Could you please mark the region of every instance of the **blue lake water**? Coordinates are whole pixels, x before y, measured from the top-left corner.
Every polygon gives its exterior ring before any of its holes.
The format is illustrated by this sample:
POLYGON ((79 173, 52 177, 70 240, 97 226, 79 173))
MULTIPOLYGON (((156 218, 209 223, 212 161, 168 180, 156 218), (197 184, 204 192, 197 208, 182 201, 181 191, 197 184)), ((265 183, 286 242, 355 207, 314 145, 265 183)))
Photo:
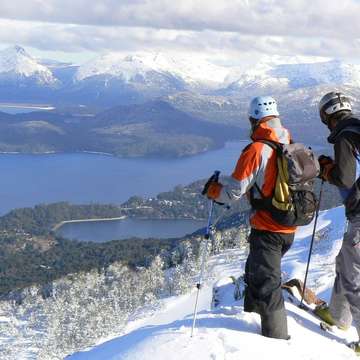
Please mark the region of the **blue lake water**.
MULTIPOLYGON (((167 160, 151 159, 123 159, 105 155, 84 153, 74 154, 25 155, 15 154, 0 154, 0 216, 15 208, 33 206, 40 203, 48 203, 62 201, 78 204, 95 202, 119 204, 127 200, 130 196, 137 195, 149 197, 168 190, 179 184, 186 185, 196 180, 209 177, 215 170, 219 170, 224 174, 231 174, 241 151, 248 141, 228 142, 224 148, 188 158, 167 160)), ((70 224, 65 226, 62 230, 66 236, 75 237, 81 240, 91 240, 95 238, 90 234, 96 234, 97 241, 102 241, 131 236, 148 237, 175 237, 184 235, 205 225, 179 220, 174 222, 158 221, 146 223, 142 221, 135 223, 130 221, 116 222, 70 224)))
MULTIPOLYGON (((137 195, 148 197, 170 189, 179 184, 186 185, 196 180, 209 177, 216 168, 226 175, 232 171, 242 149, 248 143, 243 141, 229 143, 222 149, 188 158, 167 160, 151 159, 121 159, 106 155, 82 153, 74 154, 25 155, 15 154, 0 154, 0 214, 4 214, 14 208, 33 206, 40 203, 48 203, 60 201, 67 201, 78 204, 95 202, 119 204, 127 200, 130 196, 137 195)), ((166 238, 183 236, 206 225, 202 223, 185 220, 175 220, 148 221, 128 219, 124 221, 67 224, 60 230, 64 236, 81 240, 103 241, 126 238, 133 236, 148 238, 149 237, 166 238)))
POLYGON ((86 241, 104 242, 114 239, 126 239, 131 237, 146 238, 165 238, 180 237, 192 233, 200 228, 206 226, 205 221, 185 220, 148 220, 126 219, 124 220, 105 221, 93 222, 71 223, 64 224, 58 231, 59 234, 69 239, 76 239, 86 241))
POLYGON ((122 159, 104 155, 80 153, 74 154, 24 155, 16 154, 0 154, 0 214, 3 214, 14 208, 32 206, 36 204, 63 201, 80 204, 94 202, 120 204, 133 195, 152 196, 164 191, 170 190, 176 185, 181 184, 185 185, 199 179, 209 177, 216 168, 226 174, 231 172, 243 147, 247 142, 234 142, 227 144, 225 148, 188 158, 168 160, 144 159, 122 159))
MULTIPOLYGON (((0 216, 15 208, 33 206, 40 203, 48 203, 62 201, 78 204, 95 202, 119 204, 127 200, 130 196, 137 195, 146 197, 153 196, 161 192, 170 190, 177 185, 185 185, 197 180, 209 177, 215 170, 219 170, 224 174, 231 174, 242 149, 249 141, 229 142, 224 148, 187 158, 166 160, 154 159, 123 159, 105 155, 84 153, 72 154, 27 155, 13 154, 0 154, 0 216)), ((122 239, 134 236, 144 238, 154 237, 159 238, 179 237, 192 232, 204 226, 204 223, 190 220, 141 220, 128 219, 116 221, 75 223, 64 225, 59 231, 64 237, 101 242, 114 239, 122 239)), ((0 104, 0 111, 11 113, 21 113, 37 110, 30 106, 15 104, 11 107, 0 104)))

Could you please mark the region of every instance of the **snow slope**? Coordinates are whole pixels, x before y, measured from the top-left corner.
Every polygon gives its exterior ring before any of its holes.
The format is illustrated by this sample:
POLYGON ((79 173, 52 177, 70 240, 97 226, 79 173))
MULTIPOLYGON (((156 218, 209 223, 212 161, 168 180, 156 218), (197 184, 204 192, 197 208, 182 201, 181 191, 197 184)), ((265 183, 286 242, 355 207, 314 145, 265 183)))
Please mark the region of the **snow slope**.
MULTIPOLYGON (((263 60, 243 73, 238 75, 238 79, 229 85, 229 89, 235 90, 240 89, 268 89, 273 92, 282 90, 295 89, 312 86, 323 85, 341 85, 360 86, 360 65, 348 64, 342 61, 334 59, 328 60, 321 59, 293 58, 283 58, 271 57, 263 60)), ((235 78, 233 73, 232 78, 235 78)))
POLYGON ((137 81, 140 77, 146 79, 150 82, 154 71, 158 76, 171 77, 182 81, 190 87, 201 85, 221 89, 227 89, 231 91, 255 89, 266 89, 279 91, 307 87, 317 85, 334 84, 360 86, 360 65, 348 64, 338 60, 322 58, 300 57, 281 57, 277 56, 265 57, 250 68, 240 68, 236 66, 220 66, 204 60, 186 56, 172 56, 162 53, 144 52, 125 56, 120 53, 108 53, 94 59, 80 66, 75 76, 75 81, 79 82, 95 76, 112 76, 120 79, 127 83, 137 81))
POLYGON ((22 78, 34 78, 38 84, 45 85, 49 85, 54 84, 59 80, 56 80, 52 73, 46 66, 42 65, 36 60, 29 55, 22 47, 16 45, 0 51, 0 75, 5 76, 9 76, 21 79, 22 78))
POLYGON ((140 76, 144 78, 149 77, 151 72, 155 72, 164 76, 172 76, 183 81, 189 85, 203 84, 210 85, 221 84, 229 73, 227 69, 210 63, 206 61, 191 58, 181 57, 174 57, 160 53, 143 52, 125 56, 119 53, 108 53, 88 62, 80 67, 75 76, 75 81, 80 81, 94 76, 105 75, 109 75, 120 78, 127 83, 133 81, 140 76))
MULTIPOLYGON (((267 359, 286 359, 299 360, 322 359, 333 360, 357 358, 353 352, 346 347, 343 343, 356 340, 356 332, 354 327, 344 333, 339 330, 336 334, 326 333, 319 329, 319 322, 313 315, 302 310, 290 302, 286 301, 289 331, 292 337, 289 341, 271 339, 260 336, 260 320, 257 314, 244 313, 241 301, 228 304, 215 310, 211 310, 211 286, 218 280, 230 275, 240 275, 243 271, 247 254, 245 250, 229 250, 209 259, 208 275, 210 275, 206 286, 201 290, 198 322, 195 337, 190 337, 195 291, 187 295, 164 300, 163 308, 152 316, 129 323, 123 334, 117 338, 112 339, 93 348, 70 356, 70 360, 111 360, 161 360, 194 359, 198 360, 267 359)), ((329 298, 334 275, 334 260, 340 246, 345 222, 343 207, 321 212, 317 231, 325 237, 320 241, 315 242, 308 284, 320 297, 329 298)), ((284 278, 303 278, 305 270, 312 225, 299 229, 293 246, 283 259, 284 278)))

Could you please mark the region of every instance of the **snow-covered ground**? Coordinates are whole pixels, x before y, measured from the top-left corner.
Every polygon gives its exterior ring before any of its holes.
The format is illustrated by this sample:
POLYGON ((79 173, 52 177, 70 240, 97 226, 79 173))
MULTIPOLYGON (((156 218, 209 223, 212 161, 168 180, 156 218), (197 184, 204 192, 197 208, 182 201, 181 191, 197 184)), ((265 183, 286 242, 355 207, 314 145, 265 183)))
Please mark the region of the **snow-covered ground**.
MULTIPOLYGON (((319 327, 319 322, 313 315, 302 310, 287 300, 286 305, 290 337, 288 341, 265 338, 260 335, 260 317, 255 314, 244 313, 241 301, 223 305, 215 310, 211 310, 212 287, 215 282, 230 275, 238 276, 243 273, 247 254, 245 250, 229 250, 209 259, 209 280, 200 293, 199 314, 195 336, 190 338, 193 310, 196 290, 189 294, 164 300, 162 309, 146 318, 129 323, 123 334, 117 338, 111 339, 91 349, 69 356, 70 360, 121 360, 159 360, 194 359, 198 360, 267 359, 286 359, 299 360, 322 359, 333 360, 357 358, 355 354, 343 344, 356 340, 356 331, 354 327, 345 333, 338 330, 334 333, 324 332, 319 327)), ((321 213, 318 225, 318 233, 322 234, 323 240, 315 242, 308 281, 308 285, 322 298, 329 301, 334 274, 334 259, 340 247, 345 221, 343 207, 321 213)), ((299 229, 293 246, 283 259, 283 269, 284 277, 289 279, 295 277, 302 279, 304 275, 312 229, 312 225, 299 229)))

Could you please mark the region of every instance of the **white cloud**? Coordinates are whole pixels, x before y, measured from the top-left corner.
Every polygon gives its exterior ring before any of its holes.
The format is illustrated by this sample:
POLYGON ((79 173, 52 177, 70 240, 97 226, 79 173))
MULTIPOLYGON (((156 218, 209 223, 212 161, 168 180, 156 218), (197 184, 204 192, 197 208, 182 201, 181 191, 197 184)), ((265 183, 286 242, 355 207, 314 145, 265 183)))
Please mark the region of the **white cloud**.
POLYGON ((218 31, 232 31, 250 34, 273 35, 284 35, 291 34, 297 36, 331 35, 338 37, 349 36, 353 37, 358 36, 360 28, 358 17, 360 10, 360 3, 356 0, 329 1, 325 0, 314 0, 310 2, 305 0, 220 0, 183 0, 179 1, 165 0, 96 0, 90 1, 86 0, 14 0, 0 2, 0 16, 4 18, 24 20, 68 23, 92 25, 103 25, 145 27, 190 30, 201 30, 210 29, 218 31))
POLYGON ((13 0, 0 2, 0 42, 11 42, 46 50, 59 50, 67 52, 91 51, 98 52, 113 50, 126 52, 147 49, 175 51, 198 52, 209 55, 258 57, 264 54, 299 55, 357 58, 360 50, 360 23, 357 18, 360 13, 360 2, 355 0, 330 1, 322 0, 287 0, 182 0, 176 2, 172 0, 64 0, 13 0))

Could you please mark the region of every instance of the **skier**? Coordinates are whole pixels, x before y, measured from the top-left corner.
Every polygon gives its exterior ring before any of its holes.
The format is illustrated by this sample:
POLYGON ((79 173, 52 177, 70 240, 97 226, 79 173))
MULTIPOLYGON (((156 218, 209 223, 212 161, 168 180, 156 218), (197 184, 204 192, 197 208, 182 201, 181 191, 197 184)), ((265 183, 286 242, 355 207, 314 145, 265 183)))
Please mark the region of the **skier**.
MULTIPOLYGON (((246 288, 244 302, 244 311, 249 312, 257 312, 261 318, 262 335, 273 338, 284 339, 289 339, 286 314, 281 287, 281 259, 293 243, 296 227, 281 225, 273 219, 271 213, 265 210, 255 210, 250 218, 251 232, 249 237, 250 251, 246 264, 245 275, 246 288)), ((230 180, 226 185, 216 182, 210 182, 207 191, 208 198, 220 203, 229 203, 238 199, 245 194, 249 195, 253 198, 260 199, 271 196, 275 190, 277 175, 277 155, 275 150, 270 146, 259 141, 267 140, 272 142, 286 144, 290 144, 290 135, 288 130, 283 127, 279 118, 276 101, 270 96, 254 98, 250 103, 249 116, 251 127, 251 138, 253 142, 244 149, 238 161, 230 180)))
MULTIPOLYGON (((335 325, 342 329, 350 328, 353 319, 360 339, 360 186, 359 178, 360 170, 360 120, 352 114, 352 109, 349 99, 342 93, 330 92, 323 96, 319 104, 320 120, 328 127, 331 133, 327 141, 334 146, 334 159, 324 155, 319 157, 321 168, 320 178, 338 187, 344 201, 348 223, 347 231, 344 236, 341 249, 336 259, 336 276, 329 307, 325 304, 316 308, 315 313, 326 322, 331 325, 335 325)), ((353 342, 351 346, 360 356, 360 347, 359 342, 353 342)))

